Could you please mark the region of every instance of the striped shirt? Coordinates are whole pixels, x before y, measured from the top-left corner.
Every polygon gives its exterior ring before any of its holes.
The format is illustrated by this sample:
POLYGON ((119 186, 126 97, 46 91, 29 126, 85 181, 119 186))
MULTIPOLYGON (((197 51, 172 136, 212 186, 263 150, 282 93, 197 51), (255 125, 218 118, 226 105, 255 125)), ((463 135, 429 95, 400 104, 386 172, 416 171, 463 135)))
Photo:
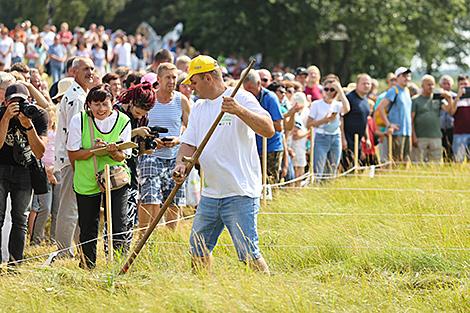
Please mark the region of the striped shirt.
MULTIPOLYGON (((179 137, 181 133, 182 119, 181 93, 174 90, 174 94, 170 102, 166 103, 161 103, 157 101, 152 109, 148 112, 148 126, 151 127, 156 126, 163 127, 168 129, 168 133, 160 134, 160 137, 172 136, 179 137)), ((175 159, 180 145, 176 145, 171 148, 164 148, 158 149, 153 152, 153 155, 163 159, 175 159)))

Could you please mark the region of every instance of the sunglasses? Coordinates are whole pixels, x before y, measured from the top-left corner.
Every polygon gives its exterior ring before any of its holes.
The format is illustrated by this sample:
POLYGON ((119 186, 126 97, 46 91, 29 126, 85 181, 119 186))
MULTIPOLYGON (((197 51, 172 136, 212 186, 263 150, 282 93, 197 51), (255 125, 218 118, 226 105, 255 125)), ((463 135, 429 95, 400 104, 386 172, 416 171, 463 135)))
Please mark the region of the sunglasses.
POLYGON ((267 83, 269 80, 266 78, 262 78, 261 81, 267 83))
POLYGON ((322 89, 326 92, 334 92, 337 91, 333 88, 324 88, 322 89))

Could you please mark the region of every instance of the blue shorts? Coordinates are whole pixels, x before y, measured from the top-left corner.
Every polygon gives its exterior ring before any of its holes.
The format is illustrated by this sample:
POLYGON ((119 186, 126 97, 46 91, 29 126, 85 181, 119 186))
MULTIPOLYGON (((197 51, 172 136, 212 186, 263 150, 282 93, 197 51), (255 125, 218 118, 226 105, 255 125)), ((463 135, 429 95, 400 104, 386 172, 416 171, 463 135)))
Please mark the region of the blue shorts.
MULTIPOLYGON (((166 199, 176 184, 172 178, 172 172, 175 166, 176 159, 165 159, 159 158, 153 155, 144 155, 139 158, 138 167, 139 190, 140 200, 142 204, 162 204, 166 199)), ((185 205, 184 186, 183 186, 178 190, 172 204, 181 205, 185 205)))
POLYGON ((191 254, 200 257, 207 256, 211 254, 225 225, 230 234, 240 261, 246 261, 249 259, 259 259, 261 255, 258 245, 257 219, 260 203, 259 198, 252 198, 245 196, 236 196, 219 199, 210 198, 202 196, 197 209, 192 228, 190 238, 191 254))

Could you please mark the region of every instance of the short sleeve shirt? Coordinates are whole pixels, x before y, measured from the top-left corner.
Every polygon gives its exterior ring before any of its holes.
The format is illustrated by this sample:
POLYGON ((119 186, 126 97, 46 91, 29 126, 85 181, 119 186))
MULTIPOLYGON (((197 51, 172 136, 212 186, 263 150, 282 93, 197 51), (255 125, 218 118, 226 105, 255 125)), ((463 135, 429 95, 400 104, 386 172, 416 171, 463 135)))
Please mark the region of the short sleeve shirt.
MULTIPOLYGON (((266 89, 262 88, 260 93, 259 100, 261 107, 265 109, 270 115, 272 120, 275 121, 282 120, 283 116, 281 112, 281 108, 279 100, 276 95, 272 92, 266 89)), ((267 139, 267 152, 283 151, 283 147, 282 134, 281 132, 276 131, 273 137, 267 139)), ((259 155, 263 154, 262 153, 262 137, 257 134, 256 139, 257 147, 259 155)))
POLYGON ((321 125, 315 129, 316 133, 331 135, 341 134, 340 124, 341 126, 340 114, 342 107, 342 103, 334 99, 331 104, 326 103, 323 99, 321 100, 317 100, 312 103, 309 116, 311 118, 314 120, 318 120, 322 119, 329 114, 336 112, 337 113, 336 118, 332 121, 326 124, 321 125))
POLYGON ((403 89, 399 85, 388 90, 385 96, 390 102, 390 103, 394 102, 389 110, 388 117, 390 123, 398 125, 399 129, 392 134, 395 136, 411 136, 412 132, 411 125, 411 117, 412 101, 408 89, 403 89))
MULTIPOLYGON (((204 172, 204 178, 202 195, 211 198, 223 198, 233 196, 246 196, 256 198, 261 195, 261 168, 256 146, 255 132, 237 116, 225 113, 202 153, 199 161, 204 172)), ((222 95, 215 99, 199 99, 190 112, 187 130, 181 135, 181 142, 197 147, 201 144, 204 137, 221 110, 223 96, 229 96, 234 88, 228 88, 222 95)), ((258 114, 269 116, 268 112, 263 109, 255 97, 247 91, 239 90, 235 98, 242 106, 251 111, 258 114)))

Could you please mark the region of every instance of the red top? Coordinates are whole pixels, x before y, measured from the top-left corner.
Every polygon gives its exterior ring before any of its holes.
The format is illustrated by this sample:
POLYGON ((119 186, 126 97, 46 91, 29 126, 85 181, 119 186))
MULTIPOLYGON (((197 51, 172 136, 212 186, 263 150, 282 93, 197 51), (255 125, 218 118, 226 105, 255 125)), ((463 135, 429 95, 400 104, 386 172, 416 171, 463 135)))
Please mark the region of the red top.
POLYGON ((368 149, 365 141, 361 141, 361 148, 365 155, 375 155, 375 147, 374 134, 376 131, 377 127, 374 120, 371 116, 368 116, 367 123, 367 131, 370 139, 371 145, 370 149, 369 147, 368 149))
POLYGON ((304 93, 308 96, 309 94, 311 97, 311 101, 322 99, 322 94, 318 84, 316 84, 311 87, 306 86, 305 89, 304 93))
POLYGON ((470 134, 470 99, 463 99, 459 101, 458 100, 456 113, 454 115, 454 134, 470 134))

